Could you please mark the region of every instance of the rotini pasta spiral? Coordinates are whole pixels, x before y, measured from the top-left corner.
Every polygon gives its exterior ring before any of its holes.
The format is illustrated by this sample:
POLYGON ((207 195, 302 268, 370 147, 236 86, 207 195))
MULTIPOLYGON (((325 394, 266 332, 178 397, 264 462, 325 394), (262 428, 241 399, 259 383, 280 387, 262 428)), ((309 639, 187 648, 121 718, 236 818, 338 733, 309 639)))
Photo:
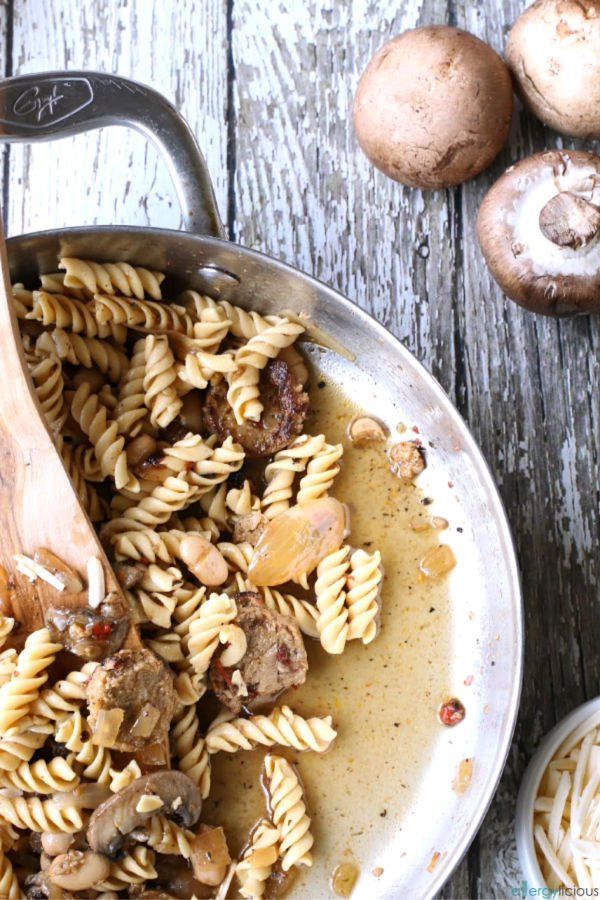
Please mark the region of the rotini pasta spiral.
POLYGON ((56 356, 52 355, 44 358, 29 368, 35 388, 36 395, 41 407, 45 419, 53 434, 57 436, 64 424, 68 413, 63 397, 64 385, 61 362, 56 356))
POLYGON ((87 682, 98 663, 94 661, 89 661, 83 665, 81 669, 70 672, 65 678, 58 681, 53 686, 42 691, 34 703, 31 709, 33 713, 53 721, 59 721, 78 710, 86 698, 86 688, 87 682))
POLYGON ((145 846, 137 845, 130 852, 125 854, 120 860, 111 862, 108 878, 98 885, 97 889, 101 891, 119 891, 125 889, 129 886, 143 883, 157 877, 157 872, 154 865, 155 857, 153 850, 145 846))
POLYGON ((242 897, 258 900, 264 896, 266 882, 279 855, 280 830, 264 819, 258 823, 251 836, 250 842, 236 868, 236 874, 240 882, 240 893, 242 897))
POLYGON ((350 564, 349 559, 350 547, 346 545, 338 550, 326 556, 319 564, 317 568, 317 579, 314 587, 317 607, 319 611, 319 616, 316 623, 322 646, 328 653, 339 654, 343 652, 348 636, 348 611, 345 603, 346 597, 345 589, 346 581, 346 574, 350 564))
POLYGON ((55 294, 44 291, 34 291, 32 309, 26 314, 25 318, 41 322, 44 326, 53 325, 77 333, 82 333, 91 338, 99 337, 103 338, 111 336, 120 342, 125 340, 125 332, 117 323, 107 322, 98 323, 87 305, 77 298, 61 294, 55 294))
POLYGON ((83 382, 76 390, 71 403, 71 413, 83 431, 91 440, 104 477, 110 476, 114 479, 117 489, 126 488, 133 491, 139 490, 139 481, 129 472, 124 445, 124 438, 118 435, 117 423, 108 418, 107 410, 96 395, 91 394, 89 383, 83 382))
POLYGON ((129 367, 123 374, 118 389, 118 401, 113 412, 119 434, 126 434, 132 437, 136 436, 142 428, 143 420, 147 417, 148 411, 145 405, 145 397, 144 380, 146 373, 146 342, 143 338, 135 342, 129 367))
POLYGON ((261 508, 267 518, 271 518, 289 507, 293 492, 293 486, 296 474, 305 470, 309 460, 320 451, 325 443, 325 436, 321 434, 315 436, 303 434, 298 437, 287 447, 277 452, 270 463, 265 468, 266 487, 261 502, 261 508))
POLYGON ((4 645, 9 635, 13 629, 15 622, 14 618, 0 615, 0 648, 4 645))
POLYGON ((242 425, 245 420, 259 421, 263 407, 259 397, 259 381, 260 373, 270 359, 275 358, 283 347, 289 346, 304 329, 301 325, 283 318, 254 336, 235 353, 235 370, 227 376, 229 387, 227 394, 227 399, 234 412, 237 423, 242 425))
POLYGON ((191 855, 190 843, 195 837, 194 832, 180 826, 162 814, 152 817, 144 823, 144 830, 147 835, 147 843, 156 853, 181 856, 185 859, 189 859, 191 855))
MULTIPOLYGON (((49 630, 43 627, 30 634, 23 649, 18 657, 17 668, 11 680, 0 687, 0 734, 6 736, 7 731, 28 714, 30 706, 36 700, 40 687, 48 680, 46 670, 54 660, 57 653, 63 645, 52 642, 49 630)), ((1 751, 4 737, 0 741, 1 751)))
POLYGON ((106 517, 107 511, 106 503, 101 499, 93 486, 89 484, 80 462, 82 454, 76 455, 71 444, 61 440, 59 446, 59 451, 80 502, 88 514, 92 522, 100 522, 106 517))
POLYGON ((325 495, 331 487, 335 478, 339 474, 340 468, 337 461, 342 457, 343 449, 342 444, 332 445, 325 443, 322 447, 308 463, 306 473, 300 481, 296 501, 298 503, 314 500, 325 495))
POLYGON ((234 619, 237 613, 237 608, 234 600, 224 593, 220 594, 212 593, 199 608, 197 614, 189 626, 189 637, 188 646, 190 662, 197 675, 201 676, 207 671, 212 656, 219 643, 219 632, 223 627, 234 619))
POLYGON ((95 262, 71 257, 63 257, 59 262, 59 268, 65 270, 64 285, 69 288, 84 288, 92 295, 98 292, 109 294, 121 294, 127 297, 142 299, 147 295, 156 300, 162 299, 160 286, 165 277, 163 273, 132 265, 124 262, 99 264, 95 262))
POLYGON ((346 603, 348 610, 348 640, 360 638, 365 645, 369 643, 375 638, 378 629, 377 618, 379 611, 378 594, 383 575, 381 567, 381 555, 379 551, 370 554, 359 548, 350 556, 350 571, 347 576, 347 584, 346 603))
POLYGON ((48 736, 53 730, 52 723, 41 717, 35 717, 27 716, 5 734, 0 741, 0 769, 4 771, 12 771, 17 768, 20 763, 29 761, 37 750, 43 746, 48 736))
POLYGON ((299 751, 311 750, 320 753, 324 752, 330 748, 337 734, 331 724, 331 716, 305 718, 294 713, 287 705, 275 708, 269 715, 255 715, 248 718, 238 718, 210 727, 206 735, 207 752, 211 754, 219 751, 234 752, 241 749, 249 750, 260 745, 267 746, 276 745, 293 748, 299 751))
POLYGON ((40 794, 48 794, 72 790, 79 782, 79 776, 66 759, 58 757, 47 763, 43 760, 37 760, 33 763, 23 762, 15 770, 8 772, 0 772, 0 787, 7 788, 15 788, 22 791, 40 794))
POLYGON ((21 889, 16 875, 13 869, 11 862, 5 854, 3 849, 0 849, 0 897, 6 900, 21 900, 23 893, 21 889))
POLYGON ((142 498, 139 503, 125 510, 122 517, 111 521, 103 528, 102 535, 107 537, 129 531, 138 523, 147 527, 166 523, 173 513, 189 506, 198 497, 198 489, 188 481, 184 473, 176 477, 167 477, 163 484, 158 484, 148 496, 142 498))
POLYGON ((210 765, 209 754, 206 742, 200 733, 200 727, 194 706, 180 706, 176 711, 173 722, 171 733, 175 746, 179 769, 184 772, 199 786, 203 798, 208 797, 210 790, 210 765))
POLYGON ((98 328, 106 328, 108 324, 132 327, 140 326, 157 332, 174 331, 182 333, 188 336, 193 336, 193 325, 192 321, 183 308, 172 304, 164 304, 150 300, 140 300, 102 294, 96 294, 88 310, 94 321, 98 323, 98 328))
POLYGON ((23 797, 5 794, 0 791, 0 816, 6 821, 18 828, 38 832, 61 833, 75 833, 83 829, 83 821, 80 810, 73 805, 58 806, 53 799, 42 800, 38 797, 23 797))
POLYGON ((166 336, 147 335, 145 342, 145 359, 146 369, 143 381, 144 392, 144 402, 150 411, 150 421, 155 427, 166 428, 178 414, 181 409, 182 401, 177 395, 174 384, 176 378, 175 361, 166 336))
POLYGON ((136 760, 132 760, 122 769, 110 769, 111 780, 109 786, 111 791, 115 793, 122 789, 141 776, 142 772, 136 760))
POLYGON ((110 381, 117 382, 127 372, 129 364, 126 355, 106 341, 74 333, 69 333, 61 328, 56 328, 51 331, 46 331, 41 334, 36 341, 35 348, 37 353, 45 356, 54 355, 72 365, 78 365, 88 369, 94 367, 107 376, 110 381))
POLYGON ((310 820, 306 811, 302 787, 294 766, 282 757, 270 754, 265 757, 264 765, 267 787, 273 822, 279 829, 281 837, 280 852, 282 870, 287 871, 294 865, 312 866, 312 856, 310 852, 314 840, 310 830, 310 820))

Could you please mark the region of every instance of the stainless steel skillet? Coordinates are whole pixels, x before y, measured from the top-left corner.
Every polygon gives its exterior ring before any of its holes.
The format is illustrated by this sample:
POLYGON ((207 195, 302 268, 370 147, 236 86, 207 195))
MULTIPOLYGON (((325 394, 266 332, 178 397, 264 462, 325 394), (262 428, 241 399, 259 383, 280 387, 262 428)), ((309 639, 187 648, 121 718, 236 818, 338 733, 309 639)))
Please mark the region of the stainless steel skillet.
MULTIPOLYGON (((82 227, 9 238, 8 249, 13 280, 34 283, 38 272, 55 271, 60 256, 75 256, 103 261, 124 260, 165 271, 174 289, 182 284, 266 313, 287 310, 308 315, 326 342, 304 345, 318 368, 360 407, 376 411, 392 432, 399 421, 415 424, 429 447, 429 465, 420 482, 441 515, 452 513, 453 530, 447 535, 459 562, 450 579, 451 609, 444 660, 449 691, 468 695, 467 716, 457 729, 434 728, 426 745, 416 748, 423 761, 414 797, 405 801, 395 760, 399 745, 386 742, 386 712, 381 714, 377 770, 355 773, 348 790, 368 799, 357 807, 352 823, 328 822, 340 832, 339 841, 329 840, 341 857, 349 841, 362 867, 355 895, 373 898, 431 897, 449 876, 475 835, 497 786, 513 732, 519 697, 522 661, 522 618, 519 580, 512 541, 502 505, 486 464, 464 423, 438 384, 394 337, 350 301, 313 278, 274 259, 226 241, 205 165, 191 132, 172 107, 157 92, 127 80, 92 72, 43 73, 10 79, 0 86, 0 136, 7 141, 44 140, 115 123, 137 128, 157 143, 171 172, 183 210, 184 232, 151 228, 82 227), (369 786, 378 777, 390 798, 385 817, 368 806, 369 786), (464 760, 472 760, 472 776, 463 793, 452 788, 452 775, 464 760)), ((332 856, 320 861, 317 846, 315 867, 298 883, 292 896, 306 900, 328 895, 332 856)), ((327 783, 319 794, 326 804, 327 783)))

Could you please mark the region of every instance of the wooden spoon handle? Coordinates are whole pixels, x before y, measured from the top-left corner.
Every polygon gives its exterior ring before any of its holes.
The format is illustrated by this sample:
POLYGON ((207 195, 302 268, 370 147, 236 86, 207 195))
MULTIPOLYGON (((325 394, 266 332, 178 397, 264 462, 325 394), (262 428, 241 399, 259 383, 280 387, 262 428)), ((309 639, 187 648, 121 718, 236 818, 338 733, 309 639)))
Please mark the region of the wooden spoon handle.
MULTIPOLYGON (((121 595, 121 590, 90 522, 80 503, 72 483, 58 454, 28 373, 13 304, 6 247, 0 218, 0 341, 2 364, 0 396, 0 508, 2 516, 0 531, 0 563, 9 574, 15 571, 14 555, 20 552, 32 557, 38 548, 46 547, 84 576, 89 557, 98 557, 103 565, 107 593, 113 590, 121 595)), ((43 610, 49 605, 87 606, 87 593, 66 595, 38 578, 32 585, 25 576, 16 573, 11 602, 16 617, 29 631, 43 624, 43 610)))

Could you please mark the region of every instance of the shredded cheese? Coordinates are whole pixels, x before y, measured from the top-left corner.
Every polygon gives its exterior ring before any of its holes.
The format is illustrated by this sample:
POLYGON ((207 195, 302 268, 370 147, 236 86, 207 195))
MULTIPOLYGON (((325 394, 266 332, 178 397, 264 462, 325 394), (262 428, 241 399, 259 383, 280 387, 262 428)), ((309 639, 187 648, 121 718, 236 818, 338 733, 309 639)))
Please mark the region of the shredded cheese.
POLYGON ((136 806, 136 811, 139 813, 146 813, 153 812, 161 808, 164 804, 160 796, 153 794, 143 794, 140 798, 136 806))
POLYGON ((105 581, 103 568, 100 560, 96 557, 89 557, 87 564, 88 590, 88 603, 91 608, 96 608, 103 602, 105 595, 105 581))
POLYGON ((54 574, 31 558, 23 554, 15 554, 13 558, 17 561, 16 569, 25 575, 32 583, 39 577, 58 590, 65 591, 65 584, 57 578, 54 574))
POLYGON ((600 714, 595 714, 571 733, 558 749, 542 777, 533 809, 534 838, 540 867, 548 888, 599 888, 600 882, 600 714))

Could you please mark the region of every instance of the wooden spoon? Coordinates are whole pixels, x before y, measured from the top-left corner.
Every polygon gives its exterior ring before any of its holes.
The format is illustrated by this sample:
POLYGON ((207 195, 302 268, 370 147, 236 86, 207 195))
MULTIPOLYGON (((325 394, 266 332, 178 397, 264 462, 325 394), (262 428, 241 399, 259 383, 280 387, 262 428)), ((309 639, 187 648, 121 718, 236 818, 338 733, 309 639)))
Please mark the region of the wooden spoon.
POLYGON ((114 592, 122 596, 121 589, 56 449, 28 374, 14 307, 4 235, 0 219, 0 340, 2 363, 0 387, 0 564, 8 575, 9 600, 15 617, 28 632, 42 627, 44 610, 49 606, 83 607, 88 605, 87 591, 76 593, 61 592, 40 578, 32 582, 15 568, 14 554, 24 554, 32 558, 39 547, 47 548, 77 572, 85 584, 88 559, 99 558, 104 572, 106 593, 114 592))

